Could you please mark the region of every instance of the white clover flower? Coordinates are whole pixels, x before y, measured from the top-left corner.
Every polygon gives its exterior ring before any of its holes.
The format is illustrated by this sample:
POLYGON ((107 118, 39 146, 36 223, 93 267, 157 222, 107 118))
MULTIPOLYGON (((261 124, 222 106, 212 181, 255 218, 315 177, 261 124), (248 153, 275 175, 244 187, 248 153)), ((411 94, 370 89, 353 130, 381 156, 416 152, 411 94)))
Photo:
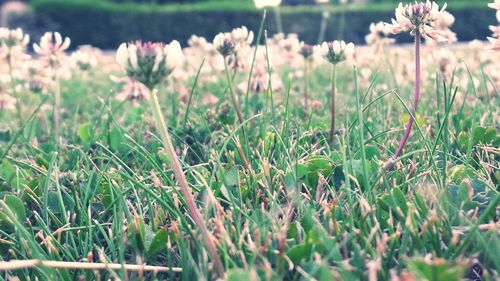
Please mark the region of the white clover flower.
POLYGON ((391 29, 392 28, 382 22, 377 22, 379 23, 371 23, 369 29, 370 29, 370 33, 364 37, 367 44, 371 46, 377 51, 378 51, 385 45, 391 44, 395 42, 395 39, 391 38, 389 38, 389 35, 392 34, 391 29))
POLYGON ((320 47, 321 56, 326 60, 332 64, 336 64, 345 60, 353 55, 354 51, 354 43, 347 43, 343 41, 339 41, 335 41, 327 42, 323 42, 320 47))
POLYGON ((96 57, 92 55, 87 52, 81 50, 77 50, 71 54, 70 59, 73 66, 74 67, 79 69, 83 71, 86 71, 90 69, 95 67, 97 65, 97 61, 96 57))
POLYGON ((267 7, 276 7, 280 5, 282 1, 283 0, 254 0, 254 3, 257 9, 261 9, 267 7))
POLYGON ((254 36, 254 35, 253 31, 249 31, 245 26, 240 27, 242 28, 236 28, 231 31, 231 35, 235 41, 241 45, 249 45, 253 42, 254 36))
POLYGON ((300 47, 299 54, 303 56, 306 60, 312 57, 313 53, 314 53, 314 49, 312 45, 307 44, 303 42, 300 42, 300 47))
POLYGON ((439 41, 447 41, 447 39, 440 30, 437 30, 431 25, 436 21, 443 16, 446 4, 439 11, 439 5, 428 0, 425 2, 416 2, 412 4, 408 4, 404 5, 400 2, 395 11, 395 15, 396 19, 392 19, 392 24, 388 24, 391 28, 392 34, 397 34, 409 31, 412 36, 415 36, 417 31, 421 34, 423 38, 439 41))
POLYGON ((30 39, 29 35, 23 33, 22 29, 19 28, 15 29, 0 28, 0 59, 4 58, 8 58, 12 62, 29 58, 29 57, 25 52, 30 39))
POLYGON ((172 72, 174 68, 181 66, 184 60, 184 56, 181 48, 179 42, 174 40, 169 44, 137 41, 132 43, 122 43, 119 47, 116 53, 116 61, 125 71, 130 78, 140 82, 151 89, 159 83, 163 81, 172 72))
POLYGON ((216 50, 225 57, 230 55, 234 53, 239 47, 239 42, 235 41, 231 33, 219 33, 214 37, 213 44, 216 50))
POLYGON ((45 65, 49 70, 57 72, 63 75, 66 71, 65 67, 67 59, 65 52, 69 47, 71 42, 69 38, 65 37, 63 41, 61 34, 57 32, 47 32, 41 37, 39 45, 38 43, 33 44, 34 51, 38 54, 45 65))

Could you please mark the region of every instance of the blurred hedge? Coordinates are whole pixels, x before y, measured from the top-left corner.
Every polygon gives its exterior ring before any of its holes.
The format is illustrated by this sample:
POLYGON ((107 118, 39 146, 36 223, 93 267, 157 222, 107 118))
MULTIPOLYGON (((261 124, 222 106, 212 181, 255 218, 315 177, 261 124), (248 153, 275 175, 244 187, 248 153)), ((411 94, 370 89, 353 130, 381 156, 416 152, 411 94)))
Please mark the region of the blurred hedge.
MULTIPOLYGON (((138 39, 156 41, 170 41, 177 38, 184 45, 191 34, 196 34, 211 40, 216 33, 244 25, 253 30, 257 30, 262 17, 262 11, 256 10, 251 4, 245 5, 240 2, 222 2, 206 4, 162 5, 115 4, 107 2, 90 0, 82 1, 40 0, 31 2, 37 16, 37 27, 47 30, 56 30, 72 39, 73 45, 89 44, 106 49, 114 49, 122 42, 138 39)), ((368 31, 368 27, 371 22, 388 21, 394 16, 394 4, 374 4, 365 6, 352 6, 345 8, 331 7, 332 12, 326 36, 327 40, 341 38, 356 43, 364 43, 364 37, 368 31), (340 30, 343 21, 346 29, 340 30)), ((449 4, 448 9, 457 19, 452 28, 458 35, 459 40, 466 41, 477 39, 484 40, 490 33, 488 26, 496 23, 495 12, 480 1, 449 4)), ((298 33, 301 39, 310 43, 316 43, 322 15, 322 9, 318 7, 297 6, 283 8, 281 13, 285 33, 298 33)), ((269 12, 266 22, 266 28, 271 35, 276 31, 274 13, 269 12)), ((407 36, 396 36, 401 43, 412 39, 407 36)))

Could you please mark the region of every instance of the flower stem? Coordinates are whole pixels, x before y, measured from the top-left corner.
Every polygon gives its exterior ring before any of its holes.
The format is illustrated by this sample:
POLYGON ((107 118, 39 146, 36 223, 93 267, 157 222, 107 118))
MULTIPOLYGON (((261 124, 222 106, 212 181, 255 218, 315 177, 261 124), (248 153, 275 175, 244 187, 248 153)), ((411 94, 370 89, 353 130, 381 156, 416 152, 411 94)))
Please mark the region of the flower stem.
POLYGON ((154 88, 150 90, 150 105, 156 124, 161 135, 165 151, 169 159, 176 179, 177 179, 180 190, 184 198, 189 213, 195 224, 200 228, 202 236, 211 255, 217 275, 221 278, 224 274, 224 268, 215 244, 210 235, 201 214, 197 208, 186 178, 174 149, 158 100, 156 91, 154 88))
POLYGON ((397 150, 392 159, 397 159, 401 154, 404 147, 408 139, 414 123, 414 118, 416 118, 416 111, 418 106, 420 93, 420 39, 421 35, 417 29, 415 36, 415 93, 413 106, 411 114, 405 131, 403 137, 400 142, 397 150))
POLYGON ((14 79, 13 69, 12 56, 10 49, 9 48, 8 59, 8 66, 9 72, 10 84, 12 92, 16 99, 16 109, 19 121, 19 127, 21 128, 23 125, 22 113, 21 104, 21 100, 16 90, 16 85, 14 79))
POLYGON ((335 129, 335 106, 336 86, 336 64, 332 64, 331 85, 331 102, 330 107, 331 117, 330 138, 329 137, 330 145, 333 144, 334 133, 335 129))
POLYGON ((224 61, 225 70, 226 76, 228 83, 229 90, 230 94, 230 99, 233 107, 236 112, 238 120, 240 124, 243 124, 244 120, 240 110, 237 103, 235 95, 233 89, 231 77, 230 77, 227 63, 226 58, 227 57, 223 57, 224 61))
POLYGON ((281 15, 280 7, 278 6, 274 8, 276 21, 276 25, 278 33, 284 33, 283 30, 282 20, 281 15))
POLYGON ((60 106, 61 100, 60 102, 61 97, 60 82, 58 75, 56 73, 55 80, 54 103, 53 113, 54 119, 54 133, 56 142, 58 149, 61 145, 60 130, 60 106))
POLYGON ((304 103, 306 112, 310 111, 309 110, 308 93, 308 61, 306 58, 304 61, 304 103))

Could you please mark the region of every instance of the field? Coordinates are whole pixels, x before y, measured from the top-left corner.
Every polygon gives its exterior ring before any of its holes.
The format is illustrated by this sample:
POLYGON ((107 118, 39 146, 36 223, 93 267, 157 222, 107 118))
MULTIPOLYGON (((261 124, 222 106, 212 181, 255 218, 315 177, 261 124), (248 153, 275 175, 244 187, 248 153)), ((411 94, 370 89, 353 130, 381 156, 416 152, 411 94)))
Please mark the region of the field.
POLYGON ((69 52, 69 40, 48 32, 29 54, 22 31, 14 31, 15 45, 0 44, 0 267, 0 279, 18 280, 278 280, 498 280, 500 264, 499 124, 500 55, 489 42, 437 43, 417 31, 418 45, 394 45, 384 27, 374 28, 366 46, 345 46, 338 42, 315 47, 303 44, 293 35, 266 35, 266 20, 254 34, 243 28, 212 38, 193 37, 181 51, 174 42, 167 45, 136 42, 121 46, 117 52, 85 47, 69 52), (412 99, 420 89, 420 103, 415 112, 412 99), (400 142, 405 132, 410 135, 403 147, 400 142))

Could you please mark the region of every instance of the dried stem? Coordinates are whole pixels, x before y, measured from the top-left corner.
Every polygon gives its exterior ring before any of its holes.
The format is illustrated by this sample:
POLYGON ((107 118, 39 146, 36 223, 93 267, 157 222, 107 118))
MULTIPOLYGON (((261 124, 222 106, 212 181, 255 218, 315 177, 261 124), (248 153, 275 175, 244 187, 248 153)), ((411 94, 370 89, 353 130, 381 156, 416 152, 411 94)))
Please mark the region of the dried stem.
POLYGON ((117 270, 124 269, 128 271, 143 271, 166 272, 182 272, 182 268, 176 267, 168 267, 156 266, 133 264, 98 263, 76 262, 53 261, 32 259, 34 260, 13 260, 6 262, 0 262, 0 271, 8 271, 28 268, 39 267, 62 269, 70 269, 93 270, 107 270, 105 269, 117 270))
POLYGON ((189 213, 195 224, 200 228, 202 236, 205 241, 207 248, 211 255, 217 275, 221 278, 224 274, 224 267, 221 260, 214 242, 200 213, 196 206, 195 201, 190 189, 184 173, 173 146, 158 100, 156 90, 154 89, 150 89, 150 104, 155 121, 162 138, 165 151, 169 159, 176 179, 177 179, 180 190, 184 198, 189 213))

